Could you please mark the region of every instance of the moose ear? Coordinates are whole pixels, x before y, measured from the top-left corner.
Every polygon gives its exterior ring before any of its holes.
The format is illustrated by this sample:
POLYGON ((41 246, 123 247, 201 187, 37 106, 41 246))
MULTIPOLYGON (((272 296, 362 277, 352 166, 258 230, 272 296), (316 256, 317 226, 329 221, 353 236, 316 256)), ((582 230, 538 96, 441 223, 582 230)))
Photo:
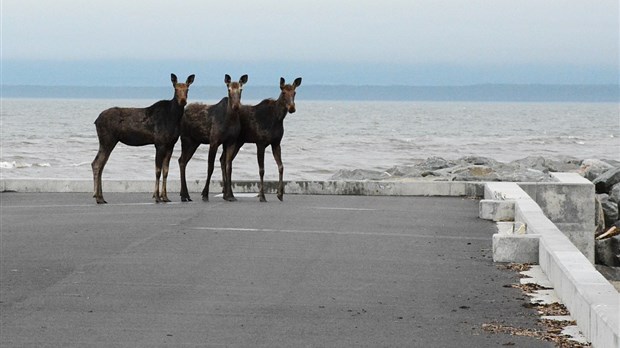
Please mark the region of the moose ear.
POLYGON ((280 87, 281 89, 284 88, 285 84, 285 80, 282 76, 280 79, 280 87))
POLYGON ((195 75, 193 74, 189 76, 188 77, 186 81, 187 86, 191 85, 194 81, 195 75))
POLYGON ((303 78, 299 77, 298 78, 294 80, 294 86, 297 87, 301 85, 302 79, 303 78))
POLYGON ((246 74, 242 75, 239 81, 241 85, 242 83, 242 85, 247 83, 248 79, 248 75, 246 74))
POLYGON ((225 84, 227 84, 228 85, 231 81, 231 77, 227 74, 225 74, 225 78, 224 80, 225 84))
POLYGON ((175 85, 177 84, 177 76, 173 73, 171 73, 171 80, 174 86, 175 85))

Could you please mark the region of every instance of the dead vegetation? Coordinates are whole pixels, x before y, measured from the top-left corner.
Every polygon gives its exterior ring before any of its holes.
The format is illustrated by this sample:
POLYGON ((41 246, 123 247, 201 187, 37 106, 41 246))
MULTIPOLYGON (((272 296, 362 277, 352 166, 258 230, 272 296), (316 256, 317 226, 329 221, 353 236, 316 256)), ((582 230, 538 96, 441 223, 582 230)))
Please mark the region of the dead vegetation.
MULTIPOLYGON (((508 334, 514 336, 532 337, 541 340, 552 342, 558 347, 567 348, 590 347, 590 344, 582 344, 569 339, 569 336, 561 334, 565 327, 569 326, 576 325, 576 321, 564 321, 544 319, 539 319, 540 329, 534 329, 514 327, 495 323, 486 323, 482 325, 482 329, 487 332, 508 334)), ((528 302, 523 306, 537 310, 540 316, 564 316, 570 314, 566 307, 560 303, 544 304, 532 304, 528 302)), ((526 284, 512 284, 504 287, 520 288, 524 293, 532 293, 538 290, 544 290, 548 288, 532 283, 526 284)), ((512 263, 504 265, 499 265, 498 268, 520 272, 526 271, 531 268, 531 264, 521 264, 512 263)), ((514 345, 514 343, 508 343, 504 345, 514 345)))

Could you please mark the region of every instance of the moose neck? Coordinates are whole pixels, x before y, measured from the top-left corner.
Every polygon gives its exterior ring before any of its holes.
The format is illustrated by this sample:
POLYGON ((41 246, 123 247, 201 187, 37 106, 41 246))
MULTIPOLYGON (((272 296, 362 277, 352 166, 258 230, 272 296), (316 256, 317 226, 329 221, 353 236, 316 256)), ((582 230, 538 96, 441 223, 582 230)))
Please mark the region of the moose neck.
POLYGON ((283 96, 283 94, 280 94, 279 98, 277 99, 275 108, 274 113, 278 120, 282 121, 286 116, 288 112, 288 110, 286 102, 283 96))
POLYGON ((175 95, 170 102, 170 111, 175 114, 178 114, 182 115, 184 110, 184 106, 179 105, 176 95, 175 95))

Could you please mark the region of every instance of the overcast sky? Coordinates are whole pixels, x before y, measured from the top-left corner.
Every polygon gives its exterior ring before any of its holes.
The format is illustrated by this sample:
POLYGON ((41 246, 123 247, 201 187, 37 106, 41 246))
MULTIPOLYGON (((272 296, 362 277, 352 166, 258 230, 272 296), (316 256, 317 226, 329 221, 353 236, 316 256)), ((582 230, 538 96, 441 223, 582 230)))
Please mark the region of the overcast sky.
POLYGON ((196 74, 198 83, 205 85, 219 84, 225 72, 234 76, 249 73, 251 82, 266 84, 282 75, 293 78, 298 75, 315 84, 400 84, 423 85, 491 83, 618 83, 620 13, 618 0, 467 0, 366 0, 344 1, 332 0, 190 1, 132 0, 53 0, 2 0, 2 44, 3 84, 46 84, 113 85, 148 85, 163 80, 166 84, 171 69, 179 75, 196 74))

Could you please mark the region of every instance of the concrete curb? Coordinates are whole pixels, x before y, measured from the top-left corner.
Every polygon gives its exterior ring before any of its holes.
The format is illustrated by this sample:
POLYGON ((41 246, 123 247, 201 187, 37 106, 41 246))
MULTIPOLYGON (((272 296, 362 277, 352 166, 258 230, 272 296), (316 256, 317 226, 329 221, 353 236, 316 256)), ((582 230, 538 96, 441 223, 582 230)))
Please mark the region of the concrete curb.
MULTIPOLYGON (((285 194, 292 194, 361 195, 389 195, 418 196, 461 196, 482 197, 484 190, 484 183, 480 182, 417 181, 285 181, 285 194)), ((93 180, 49 179, 0 179, 0 191, 33 192, 93 192, 93 180)), ((104 197, 106 192, 118 192, 122 193, 137 192, 152 192, 154 188, 154 181, 140 180, 103 180, 103 187, 104 197)), ((239 193, 250 193, 259 192, 257 181, 233 181, 233 191, 239 193)), ((204 186, 204 180, 187 181, 190 196, 200 194, 204 186)), ((171 198, 180 191, 180 184, 178 180, 168 182, 168 193, 171 198)), ((273 181, 265 181, 265 193, 276 193, 277 182, 273 181)), ((221 189, 221 182, 216 181, 211 184, 211 193, 219 193, 221 189)))
MULTIPOLYGON (((527 229, 525 251, 518 252, 508 243, 504 250, 511 250, 514 258, 535 258, 553 285, 556 292, 576 320, 581 331, 595 347, 620 347, 620 296, 616 290, 594 267, 588 258, 594 256, 589 251, 589 241, 584 239, 590 229, 593 237, 594 201, 593 185, 576 174, 557 174, 558 183, 524 183, 520 184, 500 182, 487 183, 475 182, 408 181, 290 181, 285 183, 285 193, 290 194, 440 196, 463 196, 485 198, 481 203, 481 217, 497 221, 505 221, 510 218, 525 225, 527 229), (503 216, 493 219, 495 212, 503 216), (566 234, 575 236, 573 242, 566 234), (497 201, 513 201, 507 204, 497 201), (551 219, 559 219, 557 225, 551 219), (509 210, 514 207, 511 217, 509 210), (575 246, 574 242, 578 243, 580 249, 575 246), (580 250, 585 250, 587 257, 580 250)), ((0 179, 0 191, 35 192, 83 192, 92 193, 92 180, 48 179, 0 179)), ((103 183, 103 192, 152 192, 155 181, 132 181, 110 180, 103 183)), ((251 181, 237 182, 233 186, 233 192, 246 193, 258 191, 258 183, 251 181)), ((187 182, 190 193, 197 196, 204 185, 204 181, 187 182)), ((168 185, 170 196, 179 191, 179 184, 176 180, 168 185)), ((266 182, 266 192, 275 193, 276 182, 266 182)), ((211 186, 212 193, 219 193, 220 187, 217 183, 211 186)))

